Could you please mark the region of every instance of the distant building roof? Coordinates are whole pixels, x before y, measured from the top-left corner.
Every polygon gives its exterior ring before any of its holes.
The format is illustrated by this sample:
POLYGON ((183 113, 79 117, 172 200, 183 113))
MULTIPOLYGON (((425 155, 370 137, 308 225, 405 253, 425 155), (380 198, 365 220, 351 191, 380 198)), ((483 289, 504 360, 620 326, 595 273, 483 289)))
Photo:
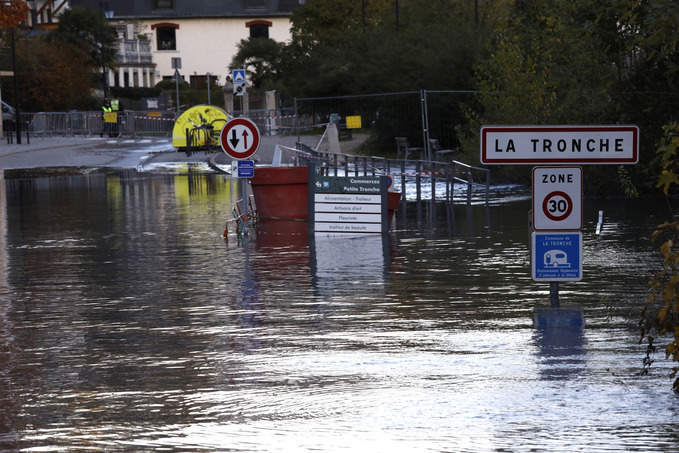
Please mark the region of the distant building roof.
MULTIPOLYGON (((139 19, 188 18, 223 17, 264 17, 289 16, 295 8, 300 7, 300 0, 243 0, 239 1, 209 0, 153 0, 146 2, 140 2, 132 0, 118 0, 104 3, 113 10, 115 19, 139 19)), ((100 6, 100 0, 70 0, 71 6, 82 5, 98 10, 100 6)))

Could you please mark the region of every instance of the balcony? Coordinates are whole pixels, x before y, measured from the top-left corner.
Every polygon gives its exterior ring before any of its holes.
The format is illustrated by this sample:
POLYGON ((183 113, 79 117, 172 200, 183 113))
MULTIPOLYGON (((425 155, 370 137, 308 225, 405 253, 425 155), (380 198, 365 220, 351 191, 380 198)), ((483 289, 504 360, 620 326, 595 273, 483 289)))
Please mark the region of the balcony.
POLYGON ((119 66, 140 65, 152 65, 151 41, 147 40, 133 39, 120 39, 119 44, 118 57, 117 62, 119 66))

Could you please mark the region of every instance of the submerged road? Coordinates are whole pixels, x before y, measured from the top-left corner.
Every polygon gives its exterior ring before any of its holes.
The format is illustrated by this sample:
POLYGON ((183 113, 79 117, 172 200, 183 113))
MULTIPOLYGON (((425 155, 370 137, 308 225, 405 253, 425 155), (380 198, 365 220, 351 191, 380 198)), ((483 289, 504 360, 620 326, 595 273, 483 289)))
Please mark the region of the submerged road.
MULTIPOLYGON (((64 167, 111 168, 142 168, 147 164, 206 162, 214 158, 221 165, 227 165, 231 160, 224 152, 212 153, 197 152, 188 157, 184 151, 177 151, 172 145, 171 138, 105 138, 81 136, 56 136, 44 138, 31 138, 28 144, 23 136, 22 144, 7 144, 6 138, 0 139, 0 169, 56 168, 64 167)), ((276 145, 294 148, 297 141, 297 136, 261 136, 259 149, 253 159, 259 163, 268 163, 272 161, 276 145)), ((302 136, 300 142, 323 151, 327 151, 327 142, 322 142, 319 147, 320 136, 302 136)), ((342 152, 349 153, 356 143, 343 143, 342 152)))

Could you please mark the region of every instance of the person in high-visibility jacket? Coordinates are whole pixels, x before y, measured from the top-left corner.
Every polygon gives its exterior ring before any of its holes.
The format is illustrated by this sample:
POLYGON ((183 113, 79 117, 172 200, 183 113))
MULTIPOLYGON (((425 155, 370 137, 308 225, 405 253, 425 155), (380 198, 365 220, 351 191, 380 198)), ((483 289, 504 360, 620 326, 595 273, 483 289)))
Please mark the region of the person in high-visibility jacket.
POLYGON ((104 104, 102 107, 102 130, 99 137, 103 137, 105 133, 112 137, 110 125, 111 124, 106 122, 106 113, 112 112, 112 108, 110 103, 108 99, 104 99, 104 104))
POLYGON ((115 124, 112 124, 113 128, 113 136, 119 136, 120 132, 120 127, 121 117, 119 111, 123 110, 120 101, 116 98, 114 98, 110 101, 111 111, 116 112, 116 120, 115 124))

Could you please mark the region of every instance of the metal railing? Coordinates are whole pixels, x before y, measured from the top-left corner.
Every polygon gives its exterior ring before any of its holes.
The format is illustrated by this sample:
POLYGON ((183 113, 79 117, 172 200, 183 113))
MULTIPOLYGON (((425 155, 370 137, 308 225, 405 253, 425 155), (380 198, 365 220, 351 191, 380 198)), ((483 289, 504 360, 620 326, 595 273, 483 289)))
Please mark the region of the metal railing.
POLYGON ((387 175, 400 180, 401 193, 402 201, 406 202, 406 186, 414 186, 416 194, 415 201, 422 202, 424 190, 431 193, 430 200, 435 201, 442 201, 452 204, 454 200, 456 183, 466 185, 465 203, 471 206, 474 189, 481 187, 484 191, 485 204, 489 203, 490 173, 488 169, 473 166, 457 161, 446 162, 419 160, 391 159, 373 156, 363 156, 335 153, 319 152, 303 144, 298 144, 298 150, 292 150, 294 156, 292 160, 294 165, 307 165, 310 159, 321 160, 327 176, 364 176, 387 175))

